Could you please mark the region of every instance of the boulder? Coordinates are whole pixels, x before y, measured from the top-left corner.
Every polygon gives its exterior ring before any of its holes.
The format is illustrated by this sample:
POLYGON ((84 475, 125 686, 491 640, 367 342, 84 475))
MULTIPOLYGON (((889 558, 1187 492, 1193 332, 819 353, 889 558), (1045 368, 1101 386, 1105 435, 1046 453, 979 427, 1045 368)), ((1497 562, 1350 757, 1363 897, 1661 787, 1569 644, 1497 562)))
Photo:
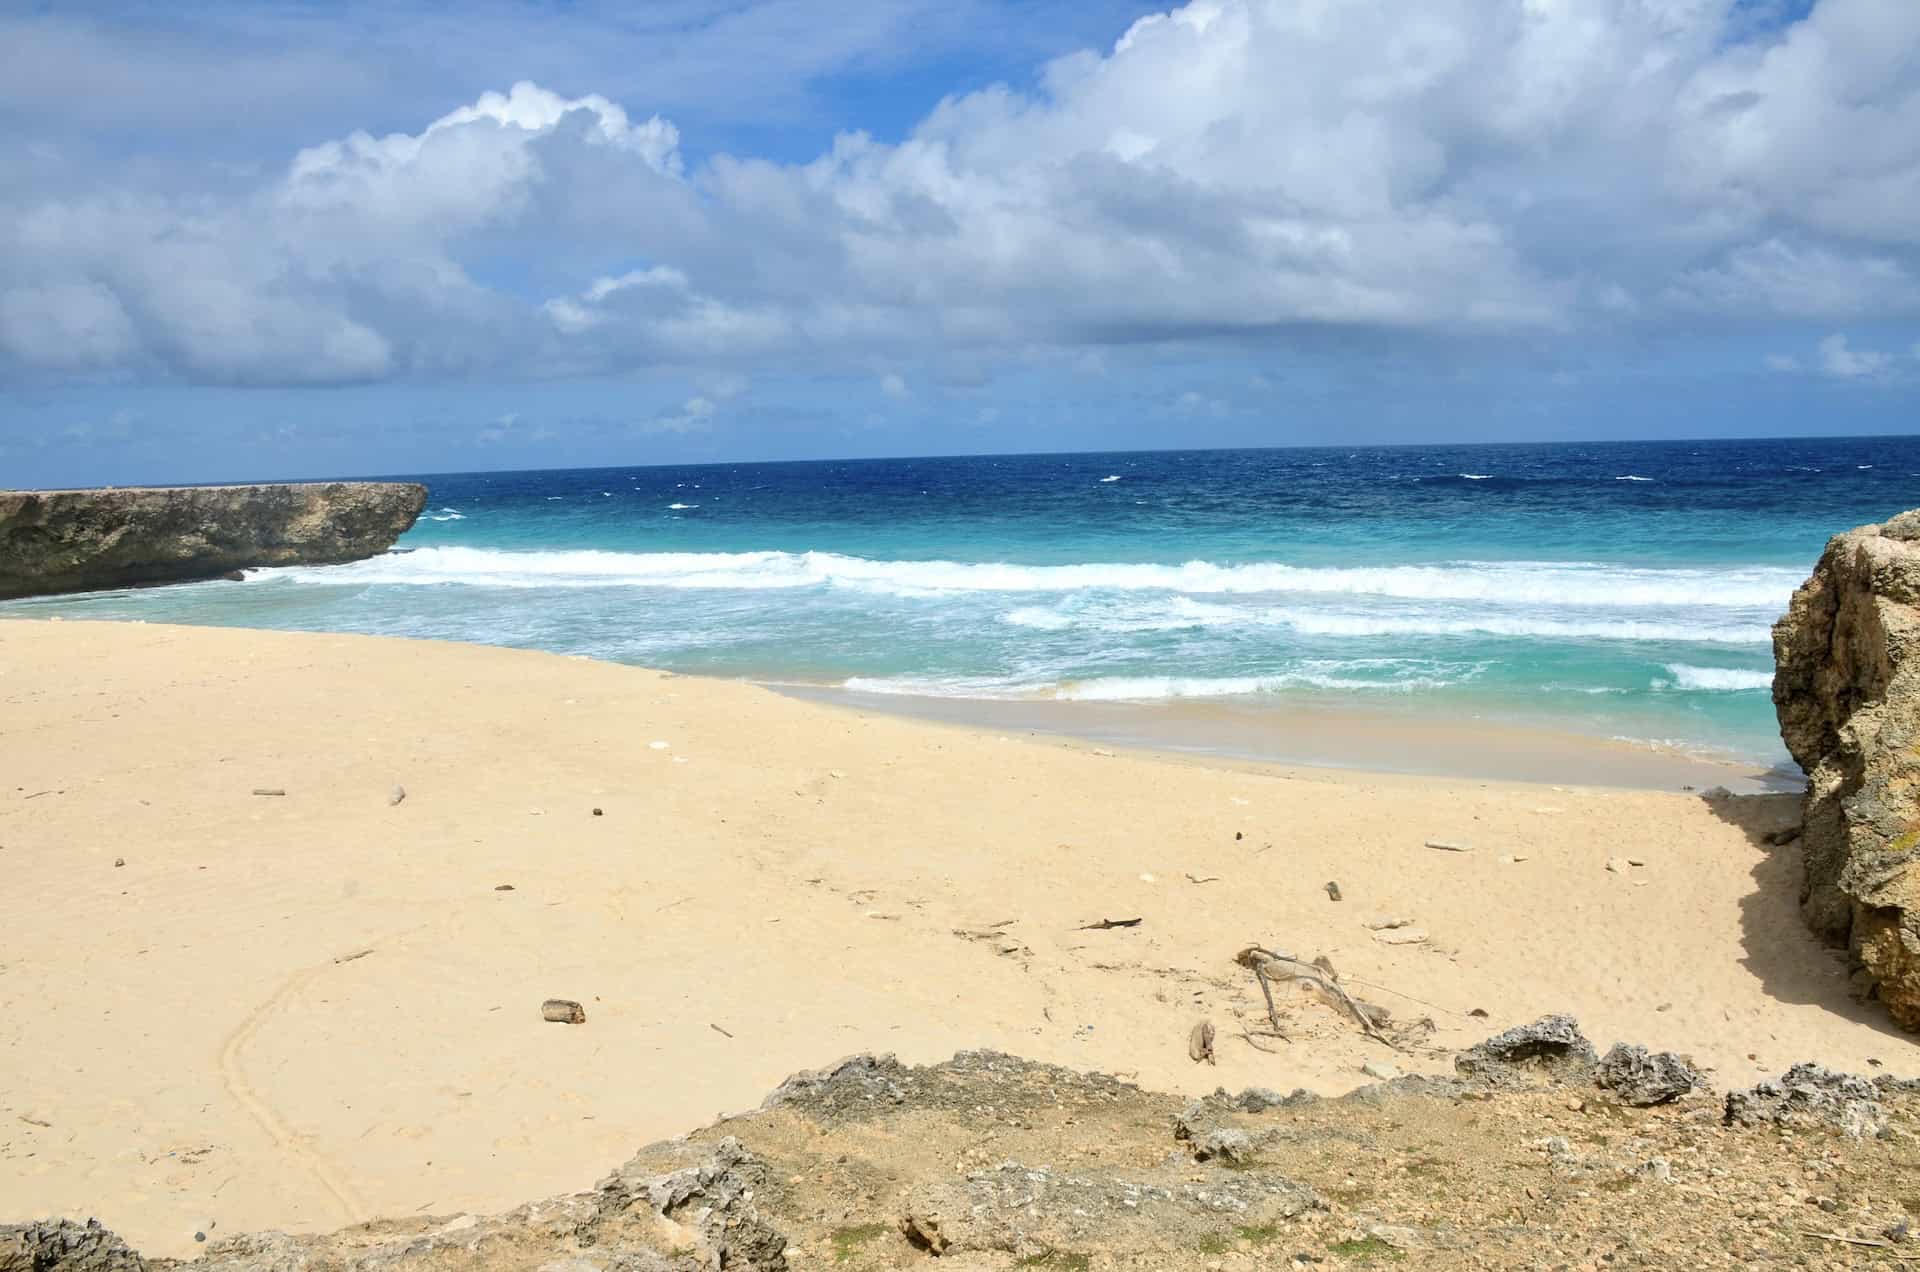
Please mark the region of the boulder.
POLYGON ((1455 1059, 1456 1070, 1467 1077, 1498 1083, 1520 1081, 1529 1069, 1553 1078, 1587 1074, 1595 1064, 1597 1053, 1572 1016, 1558 1014, 1547 1016, 1529 1024, 1512 1028, 1460 1053, 1455 1059))
POLYGON ((345 563, 383 553, 414 523, 427 502, 427 488, 418 484, 337 482, 241 486, 17 492, 0 492, 0 599, 219 578, 249 567, 345 563))
POLYGON ((1723 1125, 1746 1127, 1772 1125, 1831 1128, 1854 1138, 1880 1135, 1888 1129, 1889 1113, 1882 1101, 1883 1089, 1866 1078, 1827 1070, 1816 1063, 1802 1063, 1791 1068, 1778 1078, 1765 1080, 1748 1089, 1729 1092, 1724 1099, 1723 1125))
POLYGON ((1862 992, 1882 999, 1897 1024, 1920 1031, 1920 656, 1920 509, 1834 537, 1772 631, 1776 666, 1773 696, 1784 742, 1807 776, 1801 839, 1805 870, 1800 899, 1810 928, 1830 943, 1850 950, 1862 992))
POLYGON ((1700 1075, 1684 1058, 1672 1052, 1651 1053, 1643 1046, 1618 1043, 1604 1056, 1596 1067, 1595 1079, 1598 1086, 1611 1091, 1623 1104, 1645 1107, 1671 1102, 1688 1093, 1700 1082, 1700 1075))
POLYGON ((94 1219, 88 1219, 84 1224, 64 1219, 50 1219, 31 1223, 0 1225, 0 1272, 127 1272, 143 1272, 147 1263, 117 1236, 94 1219))

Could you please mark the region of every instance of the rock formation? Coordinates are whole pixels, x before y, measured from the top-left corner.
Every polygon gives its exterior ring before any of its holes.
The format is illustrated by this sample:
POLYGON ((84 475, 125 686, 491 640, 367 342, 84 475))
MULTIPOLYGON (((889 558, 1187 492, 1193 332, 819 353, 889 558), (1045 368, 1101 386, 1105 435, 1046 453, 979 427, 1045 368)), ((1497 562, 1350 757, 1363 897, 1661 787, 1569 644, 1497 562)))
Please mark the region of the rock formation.
POLYGON ((1784 742, 1810 779, 1803 803, 1803 915, 1818 935, 1852 951, 1859 991, 1882 998, 1897 1024, 1920 1031, 1920 656, 1920 509, 1837 536, 1829 542, 1811 578, 1799 588, 1773 632, 1776 667, 1773 694, 1784 742))
POLYGON ((306 484, 0 493, 0 598, 211 579, 248 567, 343 563, 382 553, 414 523, 426 503, 427 489, 418 484, 338 482, 306 484))
POLYGON ((1536 1021, 1474 1049, 1460 1076, 1408 1076, 1332 1099, 1257 1089, 1187 1101, 1118 1080, 977 1050, 927 1068, 867 1054, 789 1079, 759 1109, 646 1148, 594 1187, 493 1214, 408 1215, 321 1234, 206 1232, 192 1259, 141 1256, 99 1222, 62 1219, 0 1225, 0 1272, 522 1272, 690 1272, 929 1267, 1131 1269, 1407 1266, 1425 1269, 1760 1266, 1826 1232, 1854 1253, 1913 1250, 1907 1209, 1920 1081, 1857 1078, 1806 1065, 1723 1099, 1685 1083, 1664 1083, 1656 1102, 1608 1080, 1608 1070, 1677 1074, 1678 1059, 1620 1046, 1598 1065, 1576 1022, 1565 1016, 1536 1021))

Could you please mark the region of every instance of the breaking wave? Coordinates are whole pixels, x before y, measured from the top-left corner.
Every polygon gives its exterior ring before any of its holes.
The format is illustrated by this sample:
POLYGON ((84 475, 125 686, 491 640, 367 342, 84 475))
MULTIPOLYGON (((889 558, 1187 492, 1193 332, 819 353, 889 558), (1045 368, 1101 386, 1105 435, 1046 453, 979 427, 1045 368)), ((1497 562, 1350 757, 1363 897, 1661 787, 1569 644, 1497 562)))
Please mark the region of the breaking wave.
POLYGON ((590 550, 520 552, 464 547, 430 547, 385 555, 343 566, 262 571, 259 579, 328 584, 529 588, 610 587, 749 590, 841 586, 906 596, 951 593, 1163 592, 1190 595, 1304 594, 1602 609, 1665 607, 1780 611, 1802 577, 1800 570, 1763 566, 1724 569, 1631 567, 1587 562, 1457 562, 1366 567, 1311 567, 1274 563, 1096 563, 1052 565, 870 559, 825 552, 631 553, 590 550))

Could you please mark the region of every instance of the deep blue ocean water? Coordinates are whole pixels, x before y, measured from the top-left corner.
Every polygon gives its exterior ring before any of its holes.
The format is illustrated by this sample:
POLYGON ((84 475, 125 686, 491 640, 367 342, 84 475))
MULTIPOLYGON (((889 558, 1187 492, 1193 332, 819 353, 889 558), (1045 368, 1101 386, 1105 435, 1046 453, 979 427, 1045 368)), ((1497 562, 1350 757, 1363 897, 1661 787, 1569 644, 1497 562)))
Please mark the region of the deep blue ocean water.
POLYGON ((1769 697, 1769 628, 1831 534, 1920 504, 1920 438, 1211 451, 948 458, 430 475, 430 510, 393 554, 349 566, 258 571, 250 580, 16 603, 0 611, 434 637, 569 652, 686 672, 943 697, 1344 704, 1500 718, 1716 751, 1770 763, 1782 758, 1769 697))

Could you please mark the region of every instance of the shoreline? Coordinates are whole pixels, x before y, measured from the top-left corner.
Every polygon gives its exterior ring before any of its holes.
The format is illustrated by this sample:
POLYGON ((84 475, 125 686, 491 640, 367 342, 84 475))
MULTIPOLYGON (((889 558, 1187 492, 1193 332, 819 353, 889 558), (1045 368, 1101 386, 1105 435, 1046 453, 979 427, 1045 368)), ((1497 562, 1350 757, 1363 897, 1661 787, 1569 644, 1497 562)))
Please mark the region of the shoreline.
MULTIPOLYGON (((1800 794, 1806 779, 1787 758, 1772 767, 1730 752, 1617 737, 1489 715, 1451 716, 1435 710, 1392 711, 1331 696, 1298 701, 1249 703, 1227 699, 1166 700, 1153 702, 967 698, 861 691, 834 684, 749 675, 716 675, 651 667, 592 656, 477 642, 386 634, 364 637, 579 659, 656 675, 719 684, 747 685, 814 705, 997 734, 1011 731, 1116 747, 1163 760, 1298 767, 1330 775, 1418 777, 1685 793, 1723 787, 1735 795, 1800 794)), ((145 619, 37 616, 24 608, 11 614, 0 608, 0 623, 89 623, 362 638, 360 633, 204 624, 151 624, 145 619)))
POLYGON ((1797 815, 1788 795, 1706 800, 1677 793, 1358 773, 1119 751, 810 704, 744 683, 665 675, 580 657, 365 636, 31 620, 0 623, 0 856, 11 885, 0 905, 0 1038, 11 1080, 0 1094, 0 1191, 17 1215, 95 1216, 150 1254, 191 1254, 196 1229, 322 1231, 378 1215, 493 1210, 587 1186, 636 1148, 755 1104, 789 1074, 861 1050, 926 1064, 980 1046, 1193 1095, 1221 1086, 1349 1091, 1379 1046, 1305 1000, 1285 1003, 1292 1041, 1260 1048, 1239 1040, 1266 1020, 1259 989, 1233 959, 1248 943, 1324 957, 1402 1022, 1433 1021, 1428 1043, 1392 1061, 1408 1073, 1449 1073, 1452 1051, 1553 1011, 1573 1012, 1600 1047, 1622 1038, 1690 1054, 1727 1088, 1811 1059, 1847 1072, 1912 1070, 1912 1041, 1848 997, 1844 963, 1807 933, 1798 914, 1799 857, 1760 840, 1797 815), (1201 1018, 1219 1026, 1218 1067, 1192 1063, 1187 1037, 1201 1018), (1425 939, 1389 944, 1366 924, 1380 914, 1408 918, 1425 939), (583 1003, 584 1026, 543 1022, 548 997, 583 1003))
POLYGON ((1328 703, 1242 705, 1226 701, 1145 703, 991 700, 864 692, 832 685, 748 680, 783 695, 813 703, 983 731, 1017 731, 1122 747, 1164 759, 1279 765, 1352 775, 1423 777, 1678 792, 1722 786, 1735 795, 1800 794, 1805 776, 1785 765, 1769 769, 1737 757, 1721 758, 1665 746, 1482 717, 1446 718, 1435 712, 1389 712, 1363 706, 1328 703))

